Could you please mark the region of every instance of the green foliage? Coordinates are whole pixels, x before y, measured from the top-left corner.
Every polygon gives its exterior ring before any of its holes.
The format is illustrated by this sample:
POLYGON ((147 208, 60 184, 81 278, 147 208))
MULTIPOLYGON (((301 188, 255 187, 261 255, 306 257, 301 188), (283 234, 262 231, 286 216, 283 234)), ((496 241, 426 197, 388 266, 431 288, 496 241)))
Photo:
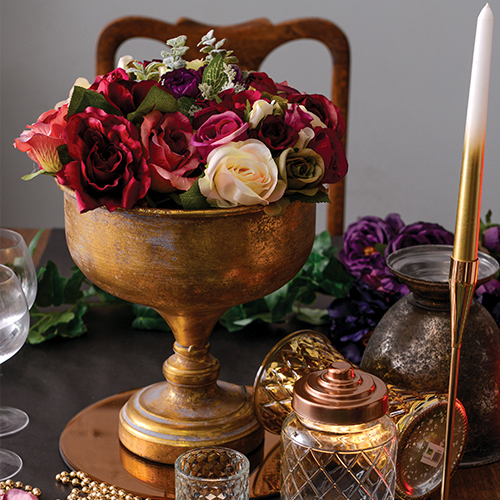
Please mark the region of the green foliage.
POLYGON ((172 95, 154 85, 148 92, 146 96, 135 111, 132 112, 127 115, 127 119, 136 125, 140 125, 146 115, 154 110, 160 111, 162 114, 172 112, 176 112, 178 109, 177 100, 172 95))
MULTIPOLYGON (((32 344, 37 344, 58 336, 71 338, 80 336, 87 331, 83 318, 90 306, 121 302, 117 299, 89 283, 81 271, 76 267, 72 268, 73 275, 68 279, 62 276, 55 263, 49 260, 45 266, 41 268, 38 274, 38 288, 37 297, 30 312, 31 320, 28 342, 32 344), (87 284, 87 289, 83 291, 82 286, 87 284)), ((33 252, 36 244, 32 242, 30 246, 33 252)))
POLYGON ((101 109, 107 113, 113 115, 122 116, 122 113, 114 106, 101 94, 92 90, 86 89, 82 87, 75 86, 69 106, 68 111, 68 117, 82 112, 89 106, 101 109))

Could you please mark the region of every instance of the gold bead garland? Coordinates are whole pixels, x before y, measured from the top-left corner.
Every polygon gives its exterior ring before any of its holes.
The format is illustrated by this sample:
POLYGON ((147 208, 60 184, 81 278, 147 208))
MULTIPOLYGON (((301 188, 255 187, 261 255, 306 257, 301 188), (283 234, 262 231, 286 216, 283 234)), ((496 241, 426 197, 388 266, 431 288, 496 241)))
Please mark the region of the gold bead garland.
POLYGON ((143 499, 113 485, 102 482, 100 483, 91 479, 87 474, 81 471, 74 471, 68 472, 64 471, 56 475, 56 480, 74 487, 71 491, 66 500, 80 500, 84 499, 93 500, 141 500, 143 499))
POLYGON ((41 495, 41 490, 35 487, 35 488, 30 485, 23 485, 23 483, 19 481, 14 482, 14 481, 9 479, 5 481, 0 481, 0 490, 3 490, 5 492, 12 489, 16 489, 23 490, 34 495, 38 497, 41 495))

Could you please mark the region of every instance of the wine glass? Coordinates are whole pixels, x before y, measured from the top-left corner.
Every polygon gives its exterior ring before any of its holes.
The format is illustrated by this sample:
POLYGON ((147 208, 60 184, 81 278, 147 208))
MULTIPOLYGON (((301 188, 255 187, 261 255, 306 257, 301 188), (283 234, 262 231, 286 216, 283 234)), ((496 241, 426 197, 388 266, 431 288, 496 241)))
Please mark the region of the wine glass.
MULTIPOLYGON (((28 248, 22 236, 16 232, 8 229, 0 228, 0 264, 9 267, 15 272, 20 282, 28 304, 29 310, 35 301, 37 290, 37 277, 35 267, 28 248)), ((23 411, 19 409, 5 406, 0 406, 0 437, 9 435, 19 431, 26 427, 29 421, 28 415, 23 411)))
MULTIPOLYGON (((26 300, 21 284, 13 270, 6 266, 0 264, 0 365, 15 354, 23 345, 27 337, 29 330, 30 319, 28 306, 26 300)), ((18 472, 22 467, 22 460, 16 453, 0 448, 0 481, 10 478, 18 472)))

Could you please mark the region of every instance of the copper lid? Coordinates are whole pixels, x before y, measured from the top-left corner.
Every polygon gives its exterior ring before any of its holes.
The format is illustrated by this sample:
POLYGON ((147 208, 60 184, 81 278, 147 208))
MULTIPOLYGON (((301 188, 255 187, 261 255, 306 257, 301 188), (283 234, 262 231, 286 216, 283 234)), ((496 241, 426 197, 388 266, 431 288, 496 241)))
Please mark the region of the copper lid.
POLYGON ((329 369, 313 372, 305 375, 295 383, 292 406, 296 413, 300 416, 324 424, 342 425, 361 424, 379 418, 386 413, 388 406, 388 394, 386 384, 377 377, 360 370, 354 369, 350 363, 342 361, 332 363, 329 369))

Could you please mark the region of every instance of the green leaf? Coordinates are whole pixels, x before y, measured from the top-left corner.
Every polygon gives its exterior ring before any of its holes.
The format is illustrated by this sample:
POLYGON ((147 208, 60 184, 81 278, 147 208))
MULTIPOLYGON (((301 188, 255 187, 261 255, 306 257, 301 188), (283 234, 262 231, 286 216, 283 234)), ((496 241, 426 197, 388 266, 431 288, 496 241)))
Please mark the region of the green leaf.
POLYGON ((33 257, 35 251, 40 238, 45 230, 42 227, 36 234, 30 242, 28 247, 31 257, 33 257))
POLYGON ((82 87, 75 86, 69 106, 68 111, 68 118, 74 114, 81 113, 88 107, 92 107, 100 109, 109 114, 120 116, 123 116, 119 109, 114 106, 101 94, 92 90, 86 89, 82 87))
POLYGON ((179 195, 179 198, 182 204, 183 208, 193 210, 202 210, 211 208, 210 204, 208 203, 206 198, 202 194, 199 188, 198 178, 191 188, 187 191, 179 195))
POLYGON ((331 321, 327 311, 325 309, 309 308, 305 308, 301 307, 297 312, 297 319, 306 323, 318 326, 319 325, 327 324, 331 321))
POLYGON ((66 165, 71 162, 75 160, 70 156, 67 144, 63 144, 59 146, 58 145, 57 149, 59 157, 60 160, 63 165, 66 165))
POLYGON ((157 110, 164 114, 168 112, 174 112, 178 111, 178 107, 177 100, 170 94, 155 85, 148 92, 146 96, 137 109, 126 116, 128 120, 137 125, 142 123, 144 116, 153 111, 157 110))
POLYGON ((69 322, 74 319, 75 315, 72 310, 58 311, 53 311, 42 313, 37 312, 36 308, 30 313, 31 323, 27 341, 31 344, 37 344, 54 337, 58 334, 59 329, 61 325, 69 322))
POLYGON ((179 111, 187 117, 191 119, 192 117, 190 113, 193 105, 195 104, 195 99, 193 98, 185 97, 181 97, 177 100, 178 104, 179 111))
POLYGON ((81 284, 85 281, 86 277, 77 266, 72 267, 73 273, 71 277, 67 281, 64 288, 64 303, 71 304, 76 302, 81 299, 85 295, 81 289, 81 284))
POLYGON ((84 334, 88 330, 83 320, 83 315, 87 312, 88 308, 88 304, 79 301, 76 305, 71 308, 73 313, 73 318, 69 322, 61 324, 59 328, 58 334, 62 337, 71 338, 78 337, 84 334))
POLYGON ((206 67, 203 73, 202 83, 210 85, 212 89, 212 95, 218 95, 222 89, 224 85, 228 82, 228 77, 224 70, 224 58, 222 54, 217 54, 210 62, 206 67))
POLYGON ((331 203, 328 193, 319 189, 316 194, 312 196, 310 196, 296 192, 285 196, 288 196, 291 202, 296 201, 300 201, 304 203, 331 203))
POLYGON ((133 321, 132 326, 134 329, 145 330, 171 331, 169 326, 159 313, 158 313, 153 309, 149 307, 141 305, 135 304, 131 307, 136 317, 133 321))
POLYGON ((49 260, 44 268, 40 270, 41 277, 38 283, 38 288, 36 301, 36 305, 40 307, 48 307, 52 305, 57 306, 63 304, 64 298, 64 290, 66 283, 66 278, 61 276, 57 267, 53 262, 49 260))

